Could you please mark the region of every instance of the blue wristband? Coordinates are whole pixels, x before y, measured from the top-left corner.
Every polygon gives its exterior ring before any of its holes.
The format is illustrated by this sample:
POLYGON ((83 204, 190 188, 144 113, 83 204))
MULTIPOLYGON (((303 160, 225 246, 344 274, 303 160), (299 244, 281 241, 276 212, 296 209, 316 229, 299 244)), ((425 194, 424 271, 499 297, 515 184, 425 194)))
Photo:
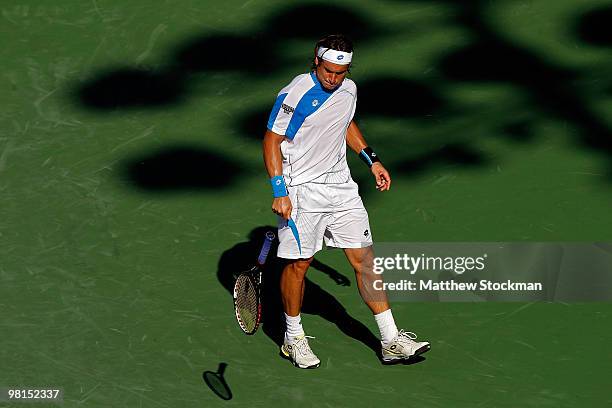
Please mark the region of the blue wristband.
POLYGON ((272 186, 273 191, 273 195, 275 198, 287 196, 288 194, 286 186, 284 180, 283 176, 279 175, 280 176, 275 176, 270 179, 270 182, 272 186))

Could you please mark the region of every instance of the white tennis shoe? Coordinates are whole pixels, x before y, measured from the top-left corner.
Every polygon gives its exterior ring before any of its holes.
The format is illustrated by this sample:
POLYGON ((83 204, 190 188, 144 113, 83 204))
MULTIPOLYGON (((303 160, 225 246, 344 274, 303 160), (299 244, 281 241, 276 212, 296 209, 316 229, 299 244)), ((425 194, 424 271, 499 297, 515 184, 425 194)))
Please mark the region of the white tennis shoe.
POLYGON ((281 346, 280 351, 282 356, 288 359, 297 367, 305 369, 310 368, 316 368, 320 366, 320 361, 310 348, 308 342, 307 338, 314 338, 310 336, 301 335, 301 336, 296 337, 289 342, 285 336, 284 344, 281 346))
POLYGON ((382 345, 382 358, 383 362, 389 362, 397 360, 405 360, 411 357, 419 355, 430 350, 430 342, 418 342, 414 341, 417 337, 415 333, 402 330, 400 330, 397 336, 388 343, 382 345))

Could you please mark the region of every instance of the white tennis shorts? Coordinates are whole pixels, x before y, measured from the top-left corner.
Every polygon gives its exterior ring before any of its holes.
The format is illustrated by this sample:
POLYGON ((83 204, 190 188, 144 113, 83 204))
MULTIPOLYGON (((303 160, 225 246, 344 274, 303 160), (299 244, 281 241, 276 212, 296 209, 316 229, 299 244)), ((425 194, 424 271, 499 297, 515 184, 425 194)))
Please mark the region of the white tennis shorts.
POLYGON ((323 242, 327 247, 344 248, 360 248, 372 246, 372 236, 367 212, 359 195, 357 185, 351 178, 350 182, 339 184, 327 184, 307 183, 293 187, 288 187, 289 196, 293 207, 291 216, 296 225, 301 249, 293 232, 285 219, 279 217, 278 231, 279 243, 277 257, 289 259, 309 258, 323 248, 323 242))

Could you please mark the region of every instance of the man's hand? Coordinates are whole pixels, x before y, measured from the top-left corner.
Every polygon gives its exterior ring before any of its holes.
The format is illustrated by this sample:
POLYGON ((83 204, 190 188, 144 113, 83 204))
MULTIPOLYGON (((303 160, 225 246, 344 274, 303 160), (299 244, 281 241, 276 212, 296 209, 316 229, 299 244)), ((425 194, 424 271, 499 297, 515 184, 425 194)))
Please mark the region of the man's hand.
POLYGON ((289 196, 280 197, 274 198, 272 205, 272 211, 278 215, 279 215, 285 219, 289 219, 291 215, 292 211, 292 204, 289 196))
POLYGON ((391 180, 390 175, 380 162, 376 162, 370 167, 371 171, 375 178, 376 184, 376 189, 380 191, 390 190, 391 180))

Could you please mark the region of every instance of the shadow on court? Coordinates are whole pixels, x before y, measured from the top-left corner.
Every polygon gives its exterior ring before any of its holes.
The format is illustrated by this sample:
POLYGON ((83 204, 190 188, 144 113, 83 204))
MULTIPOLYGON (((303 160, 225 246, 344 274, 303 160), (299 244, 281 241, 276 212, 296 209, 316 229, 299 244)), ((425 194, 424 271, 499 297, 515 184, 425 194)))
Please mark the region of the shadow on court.
POLYGON ((171 105, 177 105, 185 102, 190 89, 186 83, 186 77, 179 72, 167 71, 162 71, 137 67, 127 67, 96 74, 96 78, 82 85, 78 91, 79 99, 84 106, 99 110, 107 110, 149 107, 165 107, 171 105))
MULTIPOLYGON (((380 351, 380 343, 378 338, 362 323, 352 317, 335 297, 310 280, 306 277, 304 301, 301 313, 317 315, 336 325, 344 334, 360 342, 369 348, 379 357, 380 351)), ((227 303, 228 314, 233 308, 232 296, 235 277, 242 271, 248 269, 257 257, 266 232, 271 230, 275 231, 277 227, 263 226, 252 230, 248 237, 248 241, 239 243, 224 252, 219 261, 217 275, 219 281, 228 292, 227 303)), ((262 330, 268 337, 278 345, 282 344, 285 324, 279 286, 281 272, 284 266, 283 260, 275 257, 269 257, 263 271, 264 292, 262 307, 262 330)), ((322 272, 339 285, 350 286, 350 280, 332 268, 318 261, 314 260, 309 270, 309 274, 322 272)), ((275 254, 278 243, 276 239, 270 251, 275 254)))
MULTIPOLYGON (((593 97, 586 95, 579 85, 587 73, 560 64, 512 41, 510 37, 501 35, 495 26, 486 15, 489 3, 483 0, 461 3, 444 0, 434 2, 451 4, 456 12, 452 22, 466 30, 475 41, 451 52, 441 58, 439 62, 440 70, 446 78, 454 82, 472 82, 479 83, 494 82, 510 84, 519 92, 528 97, 528 109, 533 109, 538 116, 551 118, 557 121, 570 124, 578 131, 572 132, 576 137, 576 144, 601 154, 606 154, 608 158, 612 158, 612 133, 606 123, 589 108, 593 97)), ((612 22, 612 8, 606 7, 601 9, 589 11, 584 15, 577 18, 578 33, 577 37, 583 41, 597 45, 610 46, 610 37, 608 28, 612 22)), ((513 129, 523 135, 531 133, 527 129, 533 122, 527 121, 512 129, 509 134, 516 134, 513 129)), ((604 80, 609 82, 612 78, 609 74, 604 80)), ((519 140, 527 141, 531 139, 527 137, 519 140)))
POLYGON ((77 103, 86 108, 98 111, 113 111, 117 109, 154 109, 187 103, 191 87, 196 83, 216 94, 218 81, 210 75, 217 73, 234 73, 251 81, 257 81, 276 74, 305 70, 310 64, 310 57, 293 59, 285 51, 294 40, 307 40, 311 42, 333 32, 342 32, 363 43, 372 42, 387 34, 385 29, 375 24, 365 15, 353 9, 320 3, 292 6, 271 14, 255 30, 239 33, 234 32, 197 35, 185 40, 176 46, 169 59, 155 69, 142 66, 126 66, 102 70, 84 82, 75 85, 71 93, 77 103))
MULTIPOLYGON (((569 133, 576 145, 612 159, 612 132, 607 124, 592 108, 594 103, 609 96, 612 85, 612 76, 603 71, 601 92, 585 92, 580 86, 591 73, 588 69, 566 66, 514 41, 512 36, 501 32, 488 13, 492 5, 487 1, 458 2, 447 0, 430 0, 426 3, 447 7, 450 11, 443 27, 460 29, 472 41, 443 51, 432 63, 433 77, 411 77, 402 73, 376 74, 356 79, 360 95, 356 118, 366 120, 383 119, 403 127, 412 124, 433 137, 415 149, 397 150, 397 143, 410 142, 415 133, 381 129, 376 144, 391 172, 397 177, 416 177, 446 165, 470 168, 489 165, 488 157, 494 154, 479 149, 484 138, 493 137, 512 143, 526 144, 535 141, 542 123, 551 120, 572 128, 569 133), (499 84, 508 85, 507 91, 525 101, 518 107, 502 98, 490 101, 501 108, 491 114, 451 96, 457 86, 499 84), (445 123, 463 121, 467 124, 449 132, 445 123)), ((103 70, 72 89, 78 105, 100 112, 111 112, 121 109, 157 109, 189 103, 193 97, 218 92, 219 73, 255 86, 270 77, 291 75, 306 71, 310 63, 310 50, 305 50, 298 59, 286 50, 306 41, 311 42, 330 32, 344 32, 354 39, 358 50, 415 35, 429 35, 439 29, 439 23, 426 23, 392 31, 356 7, 345 7, 314 3, 290 6, 271 13, 252 29, 246 31, 195 35, 177 44, 167 60, 154 69, 143 66, 126 66, 103 70), (198 95, 190 91, 197 86, 198 95)), ((608 28, 612 20, 612 8, 607 6, 589 10, 573 19, 574 25, 570 32, 577 40, 591 47, 610 47, 612 43, 608 28)), ((261 140, 277 89, 270 89, 270 102, 259 107, 239 111, 228 125, 241 137, 252 140, 261 140)), ((176 163, 171 159, 163 159, 169 172, 176 163)), ((390 3, 409 5, 417 2, 405 0, 390 3)), ((145 178, 159 175, 153 171, 144 173, 145 178)), ((231 179, 227 184, 214 184, 218 188, 231 185, 231 179)), ((135 183, 145 188, 155 183, 135 183)))
POLYGON ((575 30, 580 40, 588 44, 604 47, 612 47, 612 30, 610 30, 612 22, 612 6, 607 5, 607 6, 591 9, 583 15, 576 25, 575 30))
POLYGON ((395 169, 410 175, 414 177, 420 175, 425 172, 441 166, 450 165, 460 165, 466 168, 480 166, 486 164, 487 160, 479 151, 474 150, 471 146, 464 144, 449 144, 436 151, 424 153, 413 158, 396 163, 395 169))
POLYGON ((221 362, 216 372, 210 371, 204 371, 202 375, 204 381, 209 388, 220 398, 224 400, 231 400, 233 396, 232 392, 224 377, 224 373, 227 367, 227 363, 221 362))
POLYGON ((185 145, 175 145, 162 148, 154 152, 124 160, 120 168, 121 176, 137 188, 154 192, 183 191, 187 190, 194 191, 204 191, 221 188, 226 188, 232 185, 246 172, 241 165, 231 158, 204 148, 185 145))

